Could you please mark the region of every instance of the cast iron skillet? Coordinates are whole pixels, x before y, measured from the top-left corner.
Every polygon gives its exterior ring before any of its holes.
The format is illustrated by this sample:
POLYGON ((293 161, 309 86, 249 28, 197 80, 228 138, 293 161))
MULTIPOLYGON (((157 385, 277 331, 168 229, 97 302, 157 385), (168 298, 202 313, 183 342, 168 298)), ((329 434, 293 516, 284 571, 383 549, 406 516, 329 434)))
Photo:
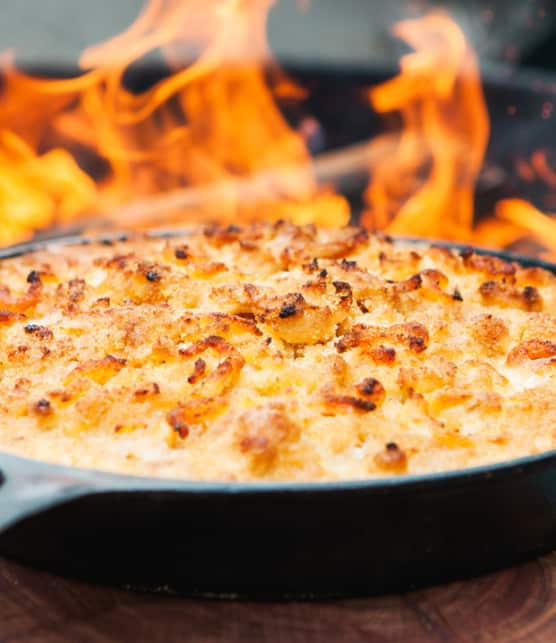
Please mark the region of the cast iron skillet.
MULTIPOLYGON (((161 480, 111 474, 59 466, 0 453, 1 484, 0 489, 0 552, 37 567, 98 582, 202 594, 264 596, 309 596, 365 594, 402 590, 490 571, 549 551, 556 546, 556 450, 504 463, 445 473, 365 481, 321 483, 215 483, 161 480)), ((21 244, 0 253, 1 258, 34 251, 38 244, 21 244)), ((517 258, 523 264, 542 266, 556 273, 556 266, 537 260, 517 258)), ((87 243, 81 237, 64 241, 87 243)), ((516 256, 492 253, 514 260, 516 256)))

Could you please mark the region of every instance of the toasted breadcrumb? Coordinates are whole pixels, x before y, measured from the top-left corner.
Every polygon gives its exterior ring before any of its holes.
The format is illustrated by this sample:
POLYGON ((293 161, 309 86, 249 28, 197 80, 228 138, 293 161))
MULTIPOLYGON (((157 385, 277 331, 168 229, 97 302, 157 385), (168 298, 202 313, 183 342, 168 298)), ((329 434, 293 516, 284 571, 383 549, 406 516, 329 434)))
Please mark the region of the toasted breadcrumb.
POLYGON ((358 479, 443 471, 516 458, 556 448, 556 276, 539 268, 527 268, 473 251, 411 245, 350 228, 332 230, 278 223, 245 227, 197 229, 168 238, 135 236, 123 241, 75 246, 56 246, 0 262, 0 450, 57 463, 148 476, 211 480, 325 480, 358 479))

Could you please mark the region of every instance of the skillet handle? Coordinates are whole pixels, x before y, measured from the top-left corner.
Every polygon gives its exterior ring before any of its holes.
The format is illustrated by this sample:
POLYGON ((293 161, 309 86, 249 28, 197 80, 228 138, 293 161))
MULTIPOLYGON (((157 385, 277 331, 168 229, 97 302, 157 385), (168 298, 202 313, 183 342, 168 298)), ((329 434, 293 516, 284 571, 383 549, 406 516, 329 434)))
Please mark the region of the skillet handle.
POLYGON ((87 471, 84 476, 77 471, 75 475, 69 470, 0 453, 0 533, 22 520, 35 514, 76 498, 102 490, 95 487, 87 471))

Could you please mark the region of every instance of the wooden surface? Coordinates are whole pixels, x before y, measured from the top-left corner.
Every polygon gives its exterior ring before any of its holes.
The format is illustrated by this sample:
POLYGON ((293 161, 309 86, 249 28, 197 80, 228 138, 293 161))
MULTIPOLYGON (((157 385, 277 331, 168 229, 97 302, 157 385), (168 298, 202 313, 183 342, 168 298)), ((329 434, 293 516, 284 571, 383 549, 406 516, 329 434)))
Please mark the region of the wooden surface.
POLYGON ((19 641, 26 643, 69 641, 73 643, 98 641, 169 642, 176 641, 215 642, 346 643, 399 641, 404 643, 460 641, 479 642, 556 642, 556 552, 548 557, 508 570, 469 581, 419 591, 404 595, 322 602, 264 603, 202 600, 142 594, 89 585, 40 572, 0 559, 0 643, 19 641))

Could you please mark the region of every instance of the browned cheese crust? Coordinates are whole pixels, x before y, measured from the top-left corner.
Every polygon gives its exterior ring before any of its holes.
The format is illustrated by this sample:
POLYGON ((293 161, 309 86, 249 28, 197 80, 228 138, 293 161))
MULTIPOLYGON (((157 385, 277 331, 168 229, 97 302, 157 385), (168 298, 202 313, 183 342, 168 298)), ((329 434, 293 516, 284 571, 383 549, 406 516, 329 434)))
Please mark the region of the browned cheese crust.
POLYGON ((499 461, 553 449, 556 445, 556 397, 553 393, 556 370, 556 277, 540 268, 525 268, 487 255, 400 243, 353 228, 330 230, 280 223, 249 227, 200 229, 169 239, 135 237, 126 241, 78 246, 56 246, 0 263, 0 449, 41 460, 140 475, 212 480, 323 480, 356 479, 448 470, 499 461))

